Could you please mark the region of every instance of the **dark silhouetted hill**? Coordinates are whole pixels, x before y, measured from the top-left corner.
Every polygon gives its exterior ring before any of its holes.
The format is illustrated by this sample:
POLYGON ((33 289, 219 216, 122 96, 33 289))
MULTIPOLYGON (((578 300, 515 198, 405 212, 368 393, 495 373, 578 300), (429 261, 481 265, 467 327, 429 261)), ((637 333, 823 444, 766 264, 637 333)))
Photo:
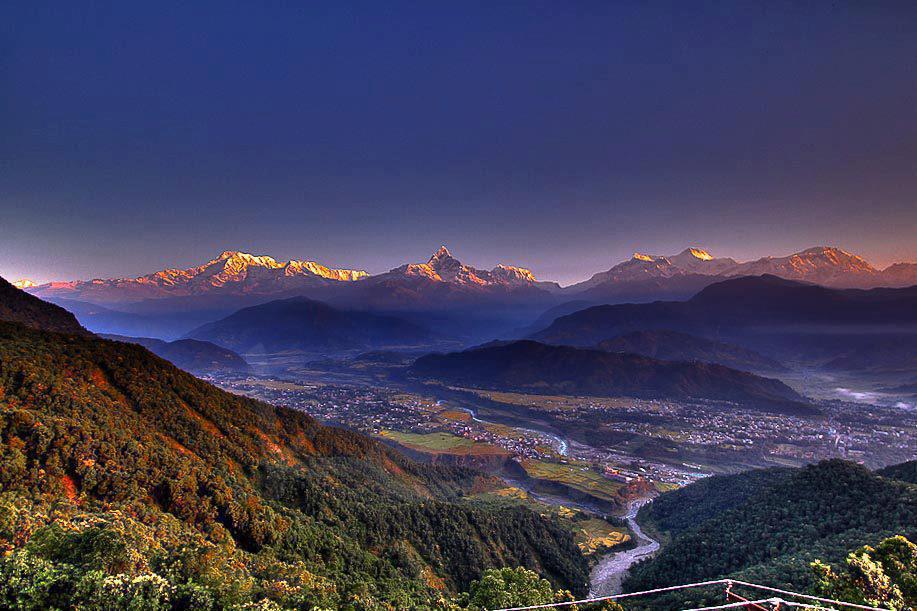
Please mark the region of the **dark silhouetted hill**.
POLYGON ((221 320, 202 326, 188 333, 187 338, 209 341, 242 353, 251 352, 278 352, 291 350, 312 351, 324 351, 386 348, 434 343, 436 337, 431 331, 418 324, 402 318, 356 311, 342 310, 320 302, 300 297, 271 302, 243 309, 221 320))
POLYGON ((15 287, 4 279, 0 277, 0 320, 18 323, 34 328, 55 332, 83 334, 87 333, 72 314, 59 306, 46 302, 15 287))
POLYGON ((778 362, 753 351, 735 345, 709 340, 684 333, 662 330, 637 331, 599 342, 597 348, 609 352, 632 353, 663 360, 698 361, 720 364, 734 369, 760 371, 786 371, 785 367, 778 362))
POLYGON ((102 335, 107 339, 141 345, 180 368, 193 373, 242 373, 251 371, 250 365, 239 355, 233 351, 206 341, 185 339, 168 342, 154 338, 130 337, 115 335, 102 335))
POLYGON ((661 361, 637 355, 611 353, 598 350, 549 345, 527 340, 505 343, 500 342, 461 352, 428 355, 417 360, 408 372, 413 376, 441 381, 454 385, 532 393, 682 399, 690 398, 739 402, 786 413, 816 413, 816 409, 797 393, 779 381, 709 363, 661 361))

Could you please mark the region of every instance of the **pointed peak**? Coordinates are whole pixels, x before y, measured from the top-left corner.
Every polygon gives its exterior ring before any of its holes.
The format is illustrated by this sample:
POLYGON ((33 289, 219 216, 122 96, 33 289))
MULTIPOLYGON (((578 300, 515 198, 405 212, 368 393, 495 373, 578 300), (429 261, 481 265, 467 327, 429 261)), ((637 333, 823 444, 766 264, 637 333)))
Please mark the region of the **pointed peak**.
POLYGON ((450 251, 446 247, 445 245, 441 245, 439 249, 430 257, 428 263, 432 263, 443 260, 454 259, 454 258, 450 251))
POLYGON ((218 260, 224 260, 228 259, 237 258, 247 254, 240 251, 234 250, 226 250, 221 253, 217 259, 218 260))

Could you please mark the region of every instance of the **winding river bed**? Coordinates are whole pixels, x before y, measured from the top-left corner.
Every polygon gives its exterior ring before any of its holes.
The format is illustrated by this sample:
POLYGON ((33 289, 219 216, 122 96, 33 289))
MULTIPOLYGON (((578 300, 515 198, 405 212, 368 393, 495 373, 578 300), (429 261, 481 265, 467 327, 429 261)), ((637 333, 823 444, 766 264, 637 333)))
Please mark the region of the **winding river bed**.
MULTIPOLYGON (((636 520, 637 511, 652 499, 645 498, 633 501, 624 517, 637 542, 637 546, 629 550, 607 554, 594 566, 590 574, 590 597, 605 596, 620 593, 623 581, 630 567, 637 562, 654 554, 660 547, 659 542, 648 536, 640 527, 636 520)), ((515 426, 524 430, 544 436, 552 441, 556 451, 563 456, 569 456, 569 443, 566 439, 548 431, 515 426)), ((578 505, 567 499, 559 500, 545 497, 540 500, 555 504, 578 505)), ((469 413, 474 421, 484 423, 489 422, 478 418, 476 410, 463 406, 459 408, 469 413)))
POLYGON ((606 596, 620 593, 622 584, 628 570, 634 563, 648 557, 657 551, 660 546, 658 542, 644 533, 635 519, 638 511, 650 499, 642 499, 631 504, 627 513, 624 517, 637 540, 637 546, 632 549, 607 555, 600 560, 593 569, 590 575, 590 597, 606 596))

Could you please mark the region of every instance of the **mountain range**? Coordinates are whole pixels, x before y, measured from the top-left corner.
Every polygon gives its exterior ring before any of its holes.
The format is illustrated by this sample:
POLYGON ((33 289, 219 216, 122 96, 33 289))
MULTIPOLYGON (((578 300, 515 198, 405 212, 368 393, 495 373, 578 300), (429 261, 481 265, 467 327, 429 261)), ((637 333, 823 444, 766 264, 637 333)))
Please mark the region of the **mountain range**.
POLYGON ((402 304, 408 299, 427 298, 426 292, 445 293, 454 298, 460 295, 492 296, 532 289, 571 296, 580 294, 595 297, 632 292, 696 291, 706 283, 737 276, 770 274, 789 279, 842 288, 887 286, 892 287, 917 285, 917 263, 896 263, 880 271, 862 258, 835 247, 820 246, 782 257, 767 257, 747 262, 715 257, 703 249, 691 247, 675 255, 664 256, 635 253, 633 257, 593 276, 587 281, 561 288, 557 283, 538 281, 529 269, 501 264, 490 270, 482 270, 463 264, 443 246, 424 263, 409 263, 381 274, 370 275, 361 270, 333 269, 309 260, 278 261, 271 257, 229 250, 201 265, 185 269, 166 269, 139 277, 46 283, 36 286, 29 281, 21 286, 39 297, 111 304, 157 299, 218 294, 229 295, 287 295, 303 291, 352 290, 365 299, 402 304))
POLYGON ((834 289, 782 279, 775 276, 748 276, 723 281, 709 286, 686 301, 661 301, 644 304, 620 304, 589 307, 558 318, 543 329, 530 335, 531 339, 549 343, 588 347, 625 334, 640 332, 674 332, 691 335, 711 341, 733 344, 758 352, 771 359, 790 359, 847 370, 861 365, 891 371, 913 361, 913 347, 917 334, 917 287, 889 289, 834 289))
POLYGON ((769 274, 789 279, 836 287, 898 286, 917 284, 917 264, 899 263, 882 270, 876 269, 863 258, 835 247, 817 246, 788 256, 778 257, 770 256, 747 262, 738 262, 731 258, 718 258, 699 248, 688 248, 676 255, 664 256, 635 253, 632 258, 594 276, 585 282, 567 288, 574 290, 591 289, 604 284, 630 282, 648 278, 668 278, 693 275, 726 277, 769 274))
MULTIPOLYGON (((29 287, 24 290, 73 311, 82 325, 94 332, 172 340, 243 309, 280 299, 305 297, 345 311, 401 316, 429 328, 448 329, 451 336, 471 345, 499 337, 524 337, 540 331, 558 317, 596 305, 688 299, 709 286, 746 274, 764 274, 827 286, 917 285, 917 264, 901 263, 878 271, 861 258, 834 247, 813 248, 785 257, 770 257, 746 263, 716 257, 701 248, 689 248, 672 257, 636 253, 633 258, 576 285, 561 287, 556 283, 539 281, 529 269, 501 264, 487 271, 464 264, 442 246, 423 263, 409 263, 375 276, 356 270, 333 269, 308 260, 279 262, 273 258, 228 250, 205 264, 183 270, 168 269, 141 277, 53 283, 29 287)), ((603 335, 586 345, 611 338, 603 335)))
POLYGON ((254 255, 237 251, 224 251, 217 257, 201 265, 185 269, 166 269, 135 278, 98 279, 84 281, 56 282, 29 287, 32 293, 43 298, 55 297, 102 304, 217 293, 260 294, 272 294, 318 286, 333 282, 351 282, 367 277, 366 272, 360 270, 332 269, 311 261, 294 260, 279 262, 270 256, 254 255))

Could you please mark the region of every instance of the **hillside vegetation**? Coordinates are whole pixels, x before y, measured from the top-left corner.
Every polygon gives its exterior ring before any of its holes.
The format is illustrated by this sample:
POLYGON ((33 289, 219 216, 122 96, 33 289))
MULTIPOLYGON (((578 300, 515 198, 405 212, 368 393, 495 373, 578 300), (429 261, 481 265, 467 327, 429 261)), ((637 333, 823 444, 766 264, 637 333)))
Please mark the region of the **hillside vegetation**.
MULTIPOLYGON (((797 470, 775 469, 713 478, 667 494, 641 510, 638 519, 672 539, 655 558, 635 566, 624 586, 629 591, 728 577, 799 591, 808 591, 815 585, 810 563, 817 559, 829 563, 841 563, 849 552, 864 545, 876 545, 888 536, 903 535, 913 541, 917 532, 917 486, 878 475, 852 463, 833 459, 797 470)), ((700 593, 668 596, 652 603, 653 608, 675 608, 692 595, 691 603, 706 600, 700 593)), ((720 592, 708 600, 721 600, 720 592)))
POLYGON ((582 591, 587 567, 567 525, 517 506, 488 511, 464 501, 463 495, 493 486, 486 477, 465 469, 421 466, 361 435, 321 425, 306 415, 223 392, 185 373, 141 347, 92 337, 50 333, 0 322, 0 546, 6 553, 0 561, 0 607, 51 608, 91 607, 102 599, 120 608, 221 608, 267 599, 285 607, 369 609, 433 605, 464 589, 488 567, 523 565, 536 570, 558 586, 582 591))

